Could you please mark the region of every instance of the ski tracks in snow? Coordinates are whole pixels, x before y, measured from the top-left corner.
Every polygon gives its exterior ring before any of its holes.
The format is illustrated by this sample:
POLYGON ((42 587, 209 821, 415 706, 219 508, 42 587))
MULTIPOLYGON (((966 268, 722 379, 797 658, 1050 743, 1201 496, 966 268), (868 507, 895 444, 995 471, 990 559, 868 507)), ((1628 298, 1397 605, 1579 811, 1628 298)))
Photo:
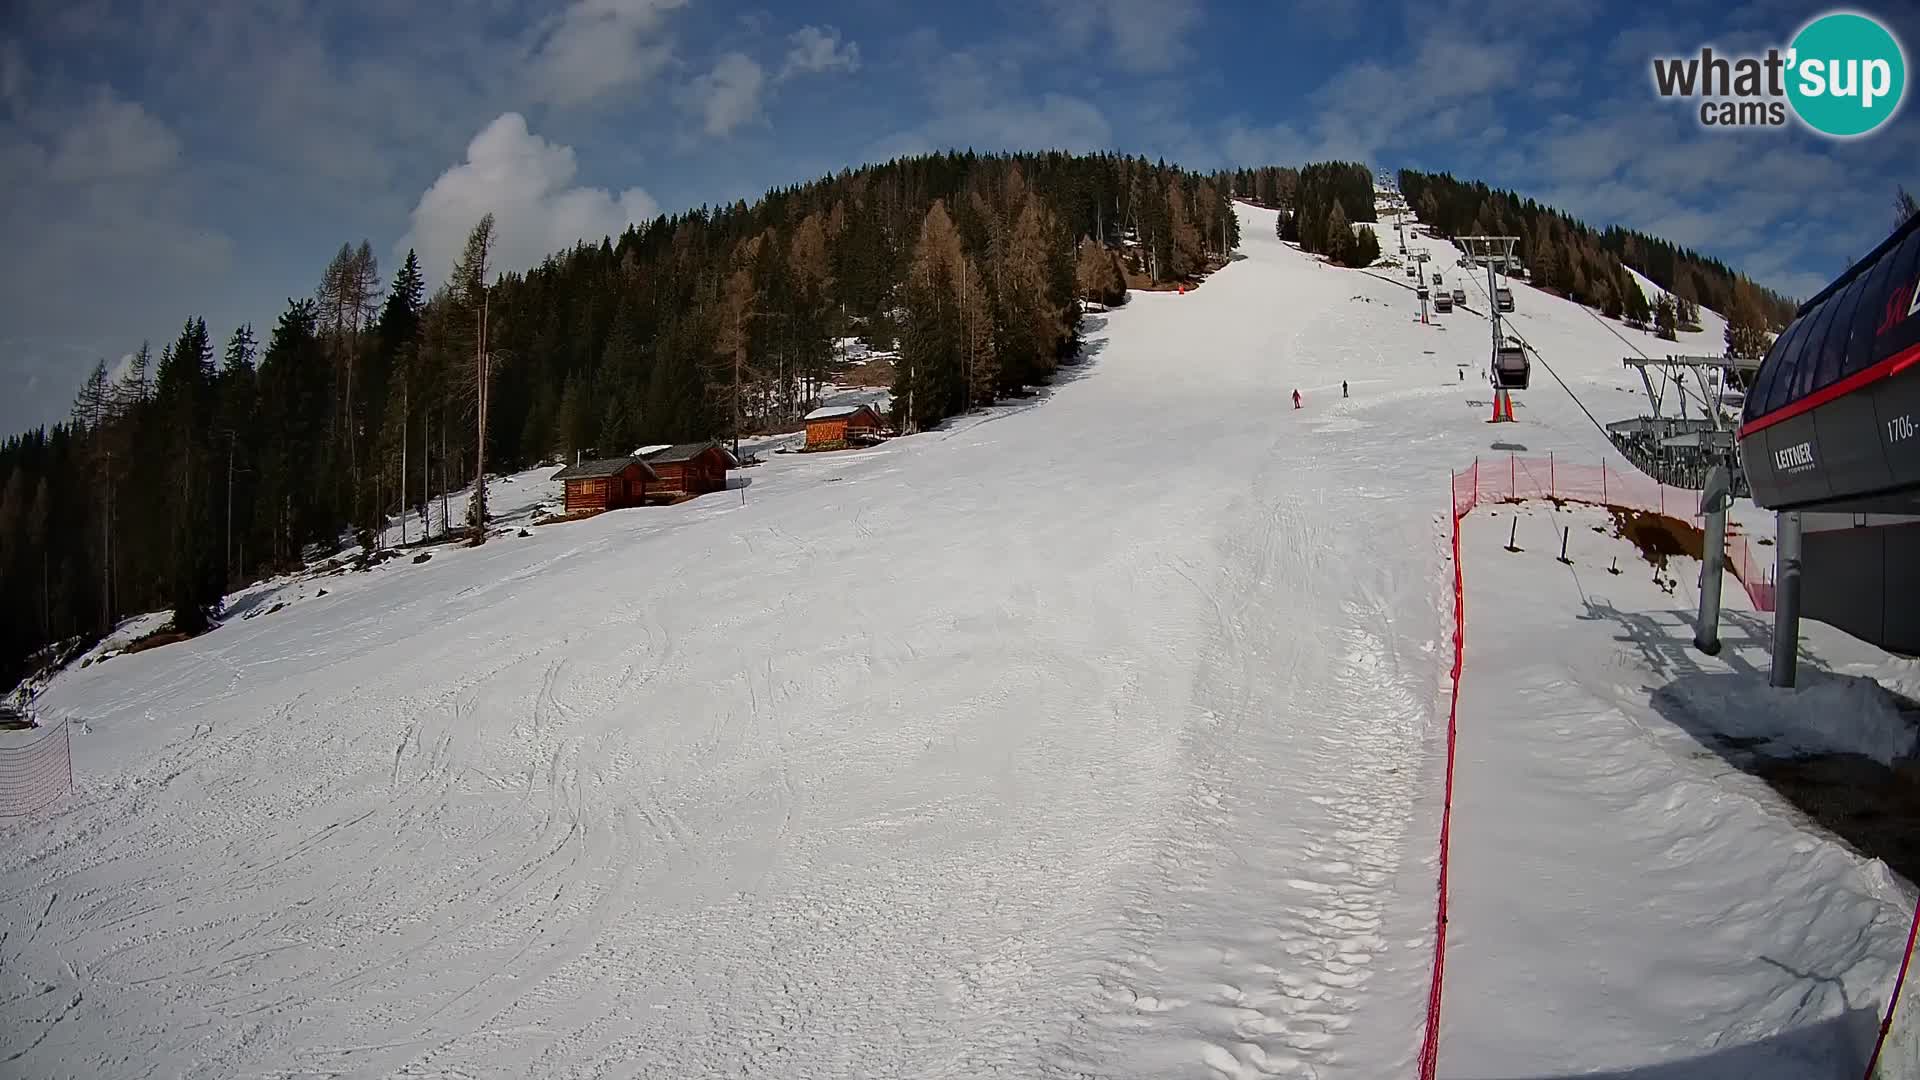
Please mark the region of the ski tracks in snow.
POLYGON ((1437 652, 1409 653, 1407 643, 1439 636, 1438 553, 1424 509, 1444 497, 1444 474, 1405 470, 1405 447, 1436 425, 1384 434, 1322 390, 1297 414, 1286 395, 1394 362, 1403 381, 1425 377, 1410 332, 1271 241, 1188 297, 1144 294, 1109 320, 1118 329, 1089 372, 1036 402, 928 437, 868 453, 772 464, 748 508, 698 502, 658 515, 617 513, 435 560, 436 569, 220 642, 248 664, 245 695, 223 665, 136 656, 111 671, 167 670, 173 680, 135 699, 159 721, 119 708, 119 690, 90 671, 72 696, 123 732, 152 727, 155 754, 112 748, 122 771, 44 825, 0 867, 0 911, 19 923, 61 898, 33 940, 7 939, 0 995, 35 990, 26 1065, 88 1074, 301 1072, 354 1075, 1373 1077, 1404 1067, 1417 1038, 1418 1002, 1378 1004, 1412 935, 1392 896, 1426 849, 1437 652))
MULTIPOLYGON (((1349 1034, 1373 1000, 1366 987, 1386 960, 1395 965, 1388 979, 1405 979, 1403 873, 1426 856, 1423 810, 1440 657, 1430 646, 1440 618, 1431 602, 1437 552, 1426 523, 1407 513, 1409 487, 1427 478, 1376 466, 1378 436, 1352 416, 1360 403, 1313 401, 1316 411, 1290 409, 1291 375, 1250 392, 1272 412, 1265 440, 1240 448, 1253 476, 1210 526, 1215 550, 1202 560, 1169 559, 1164 566, 1201 597, 1201 637, 1193 680, 1194 719, 1180 733, 1178 771, 1188 782, 1149 862, 1129 884, 1107 958, 1096 966, 1100 996, 1057 1062, 1063 1072, 1105 1077, 1372 1077, 1406 1065, 1419 1015, 1369 1016, 1361 1040, 1349 1034), (1375 1041, 1372 1036, 1397 1029, 1413 1036, 1375 1041), (1407 652, 1409 635, 1430 645, 1407 652)), ((1304 343, 1346 340, 1319 321, 1348 319, 1328 296, 1329 315, 1293 335, 1273 365, 1282 372, 1304 363, 1304 343)), ((1373 344, 1356 344, 1319 361, 1348 377, 1384 360, 1373 344)))
POLYGON ((1324 517, 1299 510, 1297 494, 1269 490, 1240 507, 1223 535, 1220 579, 1209 582, 1189 567, 1172 567, 1206 597, 1213 624, 1194 680, 1202 717, 1181 740, 1191 787, 1154 863, 1127 906, 1132 919, 1117 958, 1100 980, 1110 1004, 1091 1043, 1115 1049, 1080 1064, 1095 1075, 1216 1075, 1224 1077, 1365 1075, 1364 1067, 1340 1071, 1346 1034, 1386 939, 1387 898, 1403 859, 1430 721, 1431 661, 1400 656, 1388 613, 1395 583, 1375 569, 1372 580, 1348 580, 1328 554, 1367 543, 1364 535, 1329 535, 1324 517))

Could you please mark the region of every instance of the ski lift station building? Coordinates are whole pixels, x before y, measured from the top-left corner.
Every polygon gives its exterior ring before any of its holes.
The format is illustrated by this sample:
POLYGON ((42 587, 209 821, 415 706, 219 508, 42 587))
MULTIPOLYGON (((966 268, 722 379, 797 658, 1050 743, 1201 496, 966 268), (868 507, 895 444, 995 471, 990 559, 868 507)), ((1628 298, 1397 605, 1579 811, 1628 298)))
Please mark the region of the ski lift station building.
POLYGON ((1738 435, 1740 452, 1755 502, 1768 509, 1801 512, 1803 612, 1893 652, 1920 656, 1920 561, 1920 218, 1915 216, 1804 306, 1770 348, 1747 394, 1738 435))

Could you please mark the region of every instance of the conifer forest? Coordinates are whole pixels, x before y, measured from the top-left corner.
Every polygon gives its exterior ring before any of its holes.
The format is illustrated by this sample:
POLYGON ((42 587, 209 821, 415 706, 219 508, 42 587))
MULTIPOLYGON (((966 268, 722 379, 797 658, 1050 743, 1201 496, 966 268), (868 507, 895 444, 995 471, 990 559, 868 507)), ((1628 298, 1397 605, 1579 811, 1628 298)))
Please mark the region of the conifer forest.
POLYGON ((204 630, 230 589, 355 542, 371 547, 394 515, 408 514, 420 536, 431 503, 485 475, 588 454, 626 454, 639 444, 734 438, 793 424, 836 370, 834 341, 853 336, 898 353, 892 383, 896 428, 910 431, 1044 382, 1077 352, 1078 300, 1119 304, 1128 290, 1193 281, 1226 259, 1238 241, 1229 174, 1202 176, 1165 163, 1113 155, 948 153, 897 160, 766 193, 762 199, 667 216, 552 255, 524 273, 491 265, 491 218, 479 221, 454 267, 423 268, 409 251, 398 267, 383 268, 367 241, 346 242, 316 273, 316 287, 258 326, 213 328, 189 312, 171 340, 130 344, 131 360, 93 368, 64 423, 10 437, 0 448, 0 667, 8 683, 144 610, 170 610, 178 633, 204 630))

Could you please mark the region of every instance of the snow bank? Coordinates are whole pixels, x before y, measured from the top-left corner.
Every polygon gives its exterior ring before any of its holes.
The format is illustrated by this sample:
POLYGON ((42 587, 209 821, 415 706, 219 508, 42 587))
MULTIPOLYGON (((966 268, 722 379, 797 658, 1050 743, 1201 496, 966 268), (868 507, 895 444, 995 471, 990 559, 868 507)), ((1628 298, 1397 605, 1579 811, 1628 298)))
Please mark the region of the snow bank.
POLYGON ((1801 670, 1796 689, 1776 690, 1755 679, 1731 689, 1725 684, 1679 684, 1670 690, 1671 704, 1686 709, 1729 739, 1755 742, 1755 751, 1771 756, 1796 756, 1833 753, 1858 754, 1886 765, 1914 755, 1919 736, 1894 695, 1873 678, 1801 670))
POLYGON ((1807 623, 1799 691, 1768 689, 1769 617, 1754 614, 1731 576, 1723 584, 1722 653, 1708 657, 1692 646, 1700 563, 1675 557, 1657 574, 1597 508, 1530 503, 1477 509, 1462 522, 1468 646, 1461 691, 1447 1004, 1441 1043, 1442 1076, 1558 1076, 1579 1069, 1738 1080, 1797 1080, 1860 1068, 1903 945, 1912 899, 1883 866, 1808 826, 1806 815, 1743 765, 1757 753, 1861 753, 1884 761, 1914 748, 1883 690, 1865 679, 1832 673, 1873 661, 1874 651, 1831 629, 1807 623))

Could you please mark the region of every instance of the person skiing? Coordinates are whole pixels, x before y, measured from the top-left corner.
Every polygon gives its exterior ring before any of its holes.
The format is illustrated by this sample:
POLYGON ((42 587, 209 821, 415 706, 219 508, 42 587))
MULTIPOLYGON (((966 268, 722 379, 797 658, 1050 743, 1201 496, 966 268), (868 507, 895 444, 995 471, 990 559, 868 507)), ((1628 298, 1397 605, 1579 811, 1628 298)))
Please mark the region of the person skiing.
POLYGON ((1301 408, 1301 393, 1296 389, 1292 393, 1293 404, 1295 409, 1301 408))
POLYGON ((1349 396, 1348 391, 1348 384, 1344 379, 1341 385, 1343 398, 1347 398, 1349 396))

